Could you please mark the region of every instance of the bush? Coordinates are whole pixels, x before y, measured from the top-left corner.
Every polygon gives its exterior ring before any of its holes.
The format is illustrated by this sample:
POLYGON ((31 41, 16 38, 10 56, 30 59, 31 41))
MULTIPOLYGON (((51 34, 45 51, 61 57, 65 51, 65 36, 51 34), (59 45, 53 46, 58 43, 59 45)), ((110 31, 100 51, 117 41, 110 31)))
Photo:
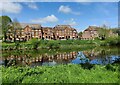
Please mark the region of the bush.
POLYGON ((49 41, 47 44, 47 46, 51 49, 58 49, 59 47, 59 46, 58 42, 51 40, 53 41, 49 41))
POLYGON ((33 49, 38 49, 40 42, 38 39, 32 39, 31 42, 32 46, 33 44, 33 49))
POLYGON ((106 39, 102 44, 101 42, 101 46, 106 46, 107 44, 107 46, 120 45, 120 36, 118 37, 110 37, 106 39))
POLYGON ((115 71, 116 69, 110 64, 109 64, 105 66, 106 69, 111 71, 115 71))

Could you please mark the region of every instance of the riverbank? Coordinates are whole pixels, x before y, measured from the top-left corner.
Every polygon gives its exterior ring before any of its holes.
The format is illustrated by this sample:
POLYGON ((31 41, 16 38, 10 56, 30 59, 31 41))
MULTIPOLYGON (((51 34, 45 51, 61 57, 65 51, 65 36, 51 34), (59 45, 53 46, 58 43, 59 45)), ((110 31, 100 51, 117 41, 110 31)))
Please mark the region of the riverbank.
POLYGON ((12 43, 8 42, 2 42, 2 50, 17 50, 32 49, 79 49, 81 47, 85 47, 89 46, 87 47, 94 46, 119 46, 120 44, 120 37, 111 37, 109 38, 105 39, 107 40, 94 39, 96 40, 44 40, 36 39, 32 39, 26 42, 21 42, 17 41, 12 43))
POLYGON ((98 40, 44 40, 32 39, 32 40, 25 42, 21 42, 7 43, 3 42, 2 45, 2 50, 16 50, 20 49, 18 50, 31 49, 69 49, 67 50, 72 49, 77 49, 85 47, 88 47, 97 46, 100 41, 98 40))
POLYGON ((119 73, 120 69, 119 65, 115 64, 116 65, 111 65, 109 64, 105 66, 97 65, 87 65, 87 67, 83 66, 85 65, 81 65, 67 64, 69 65, 65 65, 51 66, 53 67, 48 66, 36 67, 32 68, 28 67, 2 67, 2 82, 5 83, 116 83, 120 82, 120 81, 119 79, 120 75, 119 73))

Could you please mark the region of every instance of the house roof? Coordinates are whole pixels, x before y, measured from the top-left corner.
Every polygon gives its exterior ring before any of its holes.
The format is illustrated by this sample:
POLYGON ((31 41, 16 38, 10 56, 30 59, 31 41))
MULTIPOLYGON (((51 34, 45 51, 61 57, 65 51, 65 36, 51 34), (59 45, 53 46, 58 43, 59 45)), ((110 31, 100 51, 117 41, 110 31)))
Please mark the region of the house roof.
POLYGON ((52 27, 42 27, 43 31, 44 29, 48 29, 52 30, 52 27))
POLYGON ((59 30, 69 29, 75 31, 77 30, 73 28, 69 25, 56 25, 54 28, 54 29, 59 30))
POLYGON ((94 31, 96 31, 101 27, 94 26, 90 26, 84 31, 92 31, 90 30, 94 31))
POLYGON ((17 29, 18 28, 22 28, 23 29, 27 26, 31 27, 33 30, 36 29, 41 29, 41 25, 37 24, 24 23, 16 23, 15 26, 16 24, 15 28, 17 29))

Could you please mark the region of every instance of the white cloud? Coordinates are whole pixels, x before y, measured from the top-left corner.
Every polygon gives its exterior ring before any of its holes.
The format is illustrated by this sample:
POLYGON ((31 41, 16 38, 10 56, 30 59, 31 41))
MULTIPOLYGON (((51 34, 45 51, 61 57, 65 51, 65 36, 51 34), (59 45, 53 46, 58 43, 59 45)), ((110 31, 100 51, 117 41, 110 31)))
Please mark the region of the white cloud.
POLYGON ((47 17, 37 19, 31 20, 31 22, 38 23, 49 23, 47 22, 53 23, 58 21, 58 19, 55 15, 51 15, 49 16, 45 16, 47 17))
POLYGON ((59 12, 67 13, 71 13, 72 11, 70 7, 69 6, 65 6, 61 5, 59 8, 59 12))
POLYGON ((80 15, 80 13, 78 12, 73 11, 69 6, 66 6, 62 5, 60 6, 58 11, 63 13, 68 14, 70 13, 76 15, 80 15))
POLYGON ((25 3, 29 8, 34 9, 36 9, 37 11, 38 8, 35 2, 27 2, 25 3))
POLYGON ((4 12, 5 13, 20 13, 22 9, 22 5, 20 3, 10 2, 2 2, 4 3, 0 3, 0 5, 3 5, 1 6, 0 7, 0 11, 4 12))
POLYGON ((64 23, 72 26, 76 26, 77 24, 73 18, 72 18, 69 20, 64 21, 64 23))

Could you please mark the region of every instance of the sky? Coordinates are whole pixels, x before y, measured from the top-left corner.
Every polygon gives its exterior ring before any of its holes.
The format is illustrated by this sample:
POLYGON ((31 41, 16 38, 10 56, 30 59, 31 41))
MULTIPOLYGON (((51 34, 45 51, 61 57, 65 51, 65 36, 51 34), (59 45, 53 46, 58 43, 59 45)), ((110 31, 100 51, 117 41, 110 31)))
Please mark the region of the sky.
POLYGON ((4 2, 0 3, 0 12, 2 12, 1 15, 5 15, 9 16, 12 20, 16 19, 21 23, 31 23, 40 24, 45 27, 53 27, 57 25, 70 25, 74 28, 76 28, 78 32, 85 30, 88 26, 101 26, 104 24, 105 24, 110 27, 118 27, 118 3, 116 2, 4 2))

